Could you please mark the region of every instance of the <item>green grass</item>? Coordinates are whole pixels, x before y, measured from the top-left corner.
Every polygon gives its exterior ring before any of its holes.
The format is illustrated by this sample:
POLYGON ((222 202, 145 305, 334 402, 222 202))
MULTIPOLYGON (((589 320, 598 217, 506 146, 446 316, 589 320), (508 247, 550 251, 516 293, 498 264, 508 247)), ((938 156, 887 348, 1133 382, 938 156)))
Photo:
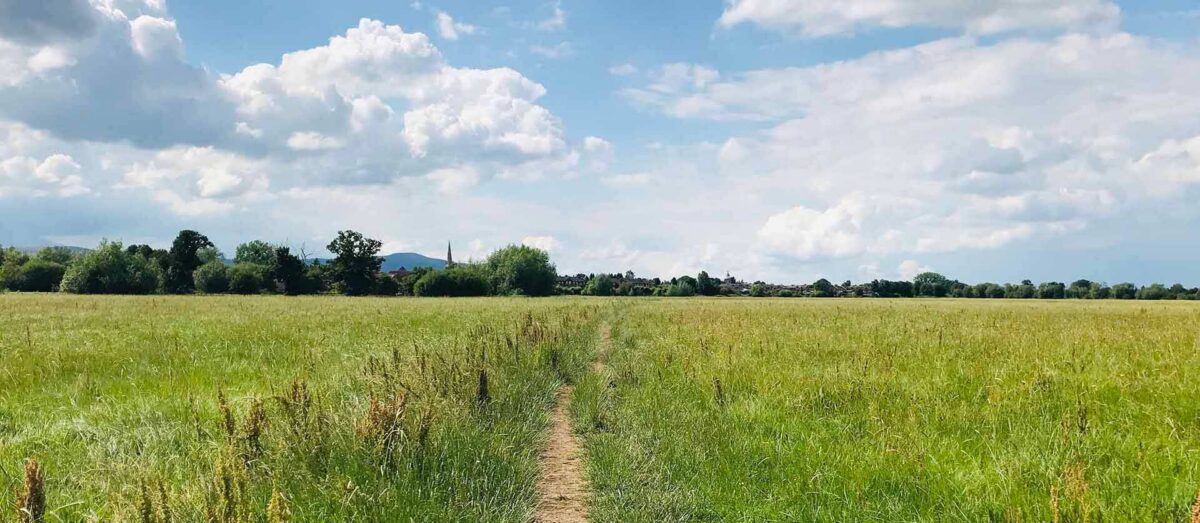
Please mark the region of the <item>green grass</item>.
POLYGON ((160 511, 160 484, 174 521, 266 521, 268 503, 277 491, 297 521, 528 521, 535 499, 536 461, 556 388, 564 382, 577 382, 572 412, 589 457, 593 521, 1052 521, 1056 504, 1060 521, 1187 521, 1200 481, 1200 303, 907 300, 635 299, 413 299, 245 297, 106 297, 0 294, 0 522, 11 518, 25 458, 36 457, 46 470, 48 521, 140 521, 142 510, 160 511), (589 370, 599 325, 609 324, 613 341, 603 369, 589 370), (487 373, 488 401, 479 401, 480 370, 487 373))
POLYGON ((207 510, 249 521, 262 521, 274 488, 285 495, 294 518, 309 521, 525 521, 533 504, 538 443, 546 423, 545 413, 560 382, 581 372, 593 349, 598 306, 560 300, 429 300, 251 297, 96 297, 0 294, 0 522, 15 515, 11 502, 20 485, 23 460, 33 455, 46 468, 48 521, 138 520, 146 484, 153 509, 158 511, 157 488, 162 482, 175 521, 203 520, 207 510), (262 401, 267 422, 257 451, 244 421, 254 401, 262 401), (306 406, 286 401, 294 382, 303 384, 314 399, 306 406), (218 393, 226 395, 235 426, 233 437, 225 435, 218 393), (490 402, 477 402, 480 369, 487 371, 490 402), (372 428, 369 413, 372 396, 383 415, 372 428), (232 480, 233 493, 222 496, 221 480, 232 480))
POLYGON ((614 342, 605 376, 588 376, 576 390, 575 416, 586 437, 595 498, 592 513, 596 521, 1052 521, 1055 496, 1061 521, 1187 521, 1200 481, 1200 307, 1187 303, 827 300, 644 300, 633 302, 614 326, 614 342))

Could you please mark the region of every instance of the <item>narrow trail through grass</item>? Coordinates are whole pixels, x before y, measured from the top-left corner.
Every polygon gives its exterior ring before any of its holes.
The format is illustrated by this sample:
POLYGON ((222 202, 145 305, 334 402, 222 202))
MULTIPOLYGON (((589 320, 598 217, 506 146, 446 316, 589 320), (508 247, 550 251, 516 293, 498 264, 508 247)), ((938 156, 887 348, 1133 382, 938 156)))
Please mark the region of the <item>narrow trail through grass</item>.
MULTIPOLYGON (((538 502, 533 520, 538 523, 580 523, 588 521, 588 505, 590 493, 590 486, 585 473, 586 469, 582 447, 571 423, 570 410, 574 387, 568 383, 559 389, 551 420, 546 447, 539 459, 540 472, 537 486, 538 502)), ((610 343, 610 327, 606 324, 601 327, 600 338, 595 358, 589 366, 594 373, 604 368, 603 359, 607 354, 610 343)))

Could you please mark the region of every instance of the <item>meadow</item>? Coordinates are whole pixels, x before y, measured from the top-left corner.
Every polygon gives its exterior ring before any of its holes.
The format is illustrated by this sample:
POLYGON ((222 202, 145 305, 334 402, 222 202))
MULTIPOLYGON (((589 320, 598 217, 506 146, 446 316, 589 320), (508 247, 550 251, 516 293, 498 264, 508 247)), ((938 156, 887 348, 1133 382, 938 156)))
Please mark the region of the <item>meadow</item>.
POLYGON ((575 415, 589 452, 594 521, 1198 521, 1194 507, 1200 482, 1200 391, 1194 376, 1200 365, 1200 307, 1188 303, 1040 302, 941 300, 660 300, 634 302, 613 325, 613 340, 603 372, 586 377, 576 390, 575 415))
POLYGON ((35 458, 45 482, 45 521, 529 521, 535 511, 539 455, 559 387, 575 384, 570 416, 585 452, 592 521, 1189 521, 1200 485, 1200 304, 1181 302, 820 299, 494 298, 463 299, 183 296, 117 297, 0 293, 0 521, 21 520, 12 500, 24 497, 27 458, 35 458))
POLYGON ((45 521, 276 521, 288 519, 308 521, 526 521, 533 506, 539 443, 558 384, 583 371, 593 349, 600 304, 542 300, 495 299, 467 301, 313 297, 124 297, 0 294, 0 522, 17 518, 12 501, 22 495, 25 458, 36 457, 45 480, 45 521))

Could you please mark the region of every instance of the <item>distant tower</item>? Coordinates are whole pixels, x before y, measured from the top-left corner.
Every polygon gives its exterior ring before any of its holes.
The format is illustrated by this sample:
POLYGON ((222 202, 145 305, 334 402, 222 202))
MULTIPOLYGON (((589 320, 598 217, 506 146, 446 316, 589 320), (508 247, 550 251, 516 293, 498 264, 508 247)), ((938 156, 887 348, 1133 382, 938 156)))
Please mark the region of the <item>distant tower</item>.
POLYGON ((452 251, 450 242, 448 242, 447 249, 447 255, 446 264, 447 268, 455 266, 452 255, 452 251))

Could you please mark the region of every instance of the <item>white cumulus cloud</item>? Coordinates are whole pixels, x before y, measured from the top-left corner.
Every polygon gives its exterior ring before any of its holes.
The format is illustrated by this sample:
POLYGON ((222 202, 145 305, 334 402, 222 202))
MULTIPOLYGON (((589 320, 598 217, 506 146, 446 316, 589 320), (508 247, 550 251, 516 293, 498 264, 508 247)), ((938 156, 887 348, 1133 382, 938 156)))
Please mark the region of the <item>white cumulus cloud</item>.
POLYGON ((854 32, 875 27, 891 27, 924 26, 958 28, 972 33, 986 34, 1025 29, 1112 29, 1118 24, 1120 9, 1110 0, 981 0, 959 1, 899 0, 728 0, 719 24, 726 27, 747 23, 793 32, 809 37, 817 37, 854 32))

